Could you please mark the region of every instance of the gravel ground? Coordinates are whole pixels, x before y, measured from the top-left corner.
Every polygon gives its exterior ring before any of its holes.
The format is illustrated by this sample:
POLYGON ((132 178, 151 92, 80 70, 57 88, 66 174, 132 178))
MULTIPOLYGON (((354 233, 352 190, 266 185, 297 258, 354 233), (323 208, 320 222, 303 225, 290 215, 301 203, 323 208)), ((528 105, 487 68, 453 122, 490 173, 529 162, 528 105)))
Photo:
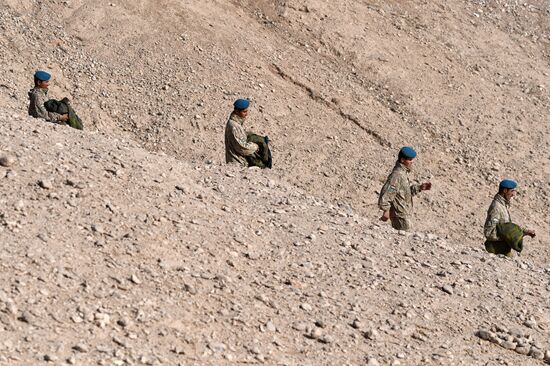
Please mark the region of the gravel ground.
POLYGON ((550 363, 549 173, 547 120, 550 110, 550 9, 547 1, 407 1, 184 1, 6 1, 0 2, 0 67, 3 71, 0 95, 0 365, 210 365, 233 364, 306 365, 534 365, 550 363), (413 174, 416 180, 430 179, 435 186, 415 199, 416 232, 397 232, 378 221, 377 194, 402 145, 413 145, 419 153, 413 174), (489 203, 502 178, 515 178, 521 186, 511 211, 514 220, 537 231, 536 239, 527 239, 524 252, 510 259, 484 253, 481 229, 489 203), (273 140, 274 170, 243 169, 223 164, 223 127, 236 97, 253 100, 248 126, 273 140), (26 117, 27 92, 32 86, 32 73, 39 68, 53 72, 51 97, 69 97, 85 124, 84 132, 26 117))

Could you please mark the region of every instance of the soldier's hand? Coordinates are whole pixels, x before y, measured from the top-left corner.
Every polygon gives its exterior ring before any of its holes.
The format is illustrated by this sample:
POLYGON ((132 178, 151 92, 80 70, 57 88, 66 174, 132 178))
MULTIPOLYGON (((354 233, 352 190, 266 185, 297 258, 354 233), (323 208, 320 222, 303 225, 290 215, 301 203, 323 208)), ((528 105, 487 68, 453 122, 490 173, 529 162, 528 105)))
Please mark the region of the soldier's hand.
POLYGON ((536 235, 534 231, 535 230, 524 230, 524 235, 530 236, 530 237, 534 238, 536 235))
POLYGON ((67 114, 62 114, 59 118, 58 120, 61 122, 67 122, 69 119, 69 115, 67 114))
POLYGON ((421 184, 420 188, 422 191, 426 190, 430 190, 432 186, 432 183, 430 182, 426 182, 421 184))
POLYGON ((385 222, 388 221, 390 216, 389 211, 384 211, 382 217, 381 215, 380 220, 385 222))

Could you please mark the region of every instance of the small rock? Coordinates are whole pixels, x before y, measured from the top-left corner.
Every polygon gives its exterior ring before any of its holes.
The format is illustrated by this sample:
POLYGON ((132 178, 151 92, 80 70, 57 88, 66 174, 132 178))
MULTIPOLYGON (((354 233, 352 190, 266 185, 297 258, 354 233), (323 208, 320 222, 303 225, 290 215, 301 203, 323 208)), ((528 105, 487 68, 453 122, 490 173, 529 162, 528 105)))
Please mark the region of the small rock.
POLYGON ((433 241, 437 240, 438 237, 436 237, 438 236, 430 233, 428 233, 426 237, 429 241, 433 241))
POLYGON ((47 234, 45 233, 39 233, 37 236, 39 239, 46 243, 49 241, 49 238, 47 234))
POLYGON ((97 233, 100 234, 105 234, 105 231, 102 225, 98 224, 92 224, 91 227, 92 231, 97 233))
POLYGON ((134 284, 140 284, 143 282, 134 274, 133 273, 130 279, 134 284))
POLYGON ((49 362, 53 362, 59 359, 56 357, 58 356, 46 354, 45 356, 44 354, 44 360, 49 362))
POLYGON ((513 340, 517 345, 518 347, 522 347, 528 345, 529 341, 521 336, 519 337, 515 336, 513 340))
POLYGON ((252 346, 247 347, 248 351, 255 355, 260 355, 261 353, 261 351, 258 345, 257 344, 253 344, 252 346))
POLYGON ((10 170, 6 173, 5 177, 8 179, 13 179, 17 177, 17 173, 13 170, 10 170))
POLYGON ((475 334, 480 338, 484 340, 491 341, 497 336, 495 334, 489 331, 481 329, 475 334))
POLYGON ((453 294, 453 290, 452 286, 448 285, 444 285, 442 288, 442 290, 446 293, 447 293, 451 295, 453 294))
POLYGON ((131 322, 128 318, 124 317, 122 318, 120 318, 117 322, 118 325, 124 327, 128 327, 131 323, 131 322))
POLYGON ((43 179, 38 182, 38 183, 41 188, 45 189, 49 189, 53 188, 53 181, 50 179, 43 179))
POLYGON ((187 283, 185 284, 184 285, 184 289, 187 293, 188 292, 193 295, 197 294, 197 290, 196 289, 193 285, 187 283))
POLYGON ((375 329, 374 328, 372 329, 367 330, 364 334, 365 337, 370 340, 376 340, 379 336, 379 332, 375 329))
POLYGON ((545 357, 544 353, 539 349, 535 347, 531 347, 531 348, 528 355, 536 359, 541 360, 545 357))
POLYGON ((35 318, 32 314, 26 311, 25 311, 18 317, 18 321, 19 320, 26 323, 31 324, 34 322, 35 318))
POLYGON ((100 313, 96 313, 95 315, 94 313, 95 324, 101 328, 105 328, 107 324, 108 325, 110 321, 110 317, 108 314, 100 313))
POLYGON ((16 315, 18 310, 16 306, 13 302, 14 301, 8 301, 6 304, 6 312, 11 315, 16 315))
POLYGON ((312 306, 306 303, 303 303, 299 306, 305 311, 312 311, 312 306))
POLYGON ((128 345, 124 340, 116 336, 112 338, 113 342, 118 345, 123 347, 126 348, 128 347, 128 345))
POLYGON ((423 334, 419 332, 415 332, 410 336, 414 339, 424 342, 426 342, 428 338, 423 334))
POLYGON ((315 323, 316 326, 322 328, 326 328, 326 323, 325 323, 321 320, 317 320, 315 323))
POLYGON ((84 320, 83 318, 77 315, 73 315, 71 318, 71 319, 73 322, 78 324, 83 322, 84 320))
POLYGON ((292 327, 293 329, 299 331, 305 331, 307 328, 307 324, 303 322, 297 322, 292 325, 292 327))
POLYGON ((309 334, 308 333, 308 337, 312 338, 317 340, 323 337, 323 333, 322 333, 321 329, 317 328, 313 328, 309 334))
POLYGON ((367 366, 380 366, 380 364, 375 358, 371 357, 372 358, 369 358, 367 362, 367 366))
POLYGON ((528 355, 530 350, 530 347, 526 346, 522 346, 520 347, 516 347, 515 350, 518 353, 524 355, 528 355))
POLYGON ((504 348, 510 350, 515 350, 517 345, 514 342, 510 341, 505 341, 500 345, 504 348))
POLYGON ((6 167, 10 167, 14 165, 16 161, 15 157, 8 155, 3 155, 1 156, 0 157, 0 165, 6 167))
POLYGON ((89 348, 84 344, 80 343, 72 347, 72 349, 78 352, 85 353, 89 352, 89 348))
POLYGON ((550 363, 550 350, 547 350, 545 353, 544 358, 545 362, 550 363))
POLYGON ((268 321, 265 325, 266 329, 271 332, 275 332, 276 330, 276 328, 274 324, 270 321, 268 321))
POLYGON ((356 319, 352 322, 351 326, 355 329, 360 329, 364 326, 363 325, 360 320, 356 319))
POLYGON ((424 238, 424 236, 420 233, 416 233, 413 235, 413 239, 416 240, 423 240, 424 238))

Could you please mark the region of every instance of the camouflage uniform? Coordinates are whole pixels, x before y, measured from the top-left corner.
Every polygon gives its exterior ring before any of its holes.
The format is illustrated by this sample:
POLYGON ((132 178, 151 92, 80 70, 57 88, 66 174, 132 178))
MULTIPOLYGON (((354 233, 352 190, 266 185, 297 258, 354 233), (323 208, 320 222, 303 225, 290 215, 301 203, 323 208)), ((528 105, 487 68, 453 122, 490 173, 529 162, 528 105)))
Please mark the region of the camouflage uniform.
POLYGON ((386 181, 380 193, 378 204, 381 210, 390 212, 390 218, 393 228, 400 230, 411 230, 412 226, 411 219, 413 211, 413 196, 420 192, 421 184, 410 184, 408 176, 410 169, 398 161, 386 181))
POLYGON ((243 127, 244 119, 233 113, 232 113, 227 123, 225 131, 226 162, 228 163, 237 162, 244 166, 249 166, 245 157, 254 154, 258 149, 258 145, 251 142, 247 142, 247 133, 243 127))
POLYGON ((28 94, 30 102, 28 110, 28 114, 36 118, 41 118, 46 120, 46 121, 58 123, 60 122, 61 115, 57 113, 47 111, 44 105, 49 99, 47 95, 48 90, 43 88, 36 87, 31 89, 28 94))
POLYGON ((485 247, 488 252, 496 254, 503 254, 508 256, 512 256, 512 248, 507 244, 499 239, 497 232, 497 224, 502 223, 507 223, 511 222, 511 219, 509 211, 510 203, 500 194, 496 194, 487 212, 487 216, 484 227, 484 234, 486 238, 485 247))

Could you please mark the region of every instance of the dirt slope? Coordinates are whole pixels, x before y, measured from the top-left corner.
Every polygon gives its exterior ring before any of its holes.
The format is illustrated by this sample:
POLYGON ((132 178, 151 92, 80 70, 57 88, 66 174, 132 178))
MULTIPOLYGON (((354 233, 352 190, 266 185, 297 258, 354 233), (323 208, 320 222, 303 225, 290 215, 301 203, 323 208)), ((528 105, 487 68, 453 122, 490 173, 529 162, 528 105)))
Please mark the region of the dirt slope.
POLYGON ((137 365, 205 365, 259 363, 278 365, 342 365, 381 364, 404 365, 431 364, 451 365, 494 364, 501 359, 510 364, 538 364, 535 359, 481 340, 475 334, 480 330, 499 327, 502 344, 510 332, 528 342, 527 352, 549 349, 549 268, 542 267, 532 253, 511 260, 489 255, 479 248, 467 248, 429 233, 403 235, 372 223, 345 205, 336 206, 281 181, 270 171, 242 170, 215 163, 188 163, 141 149, 136 143, 44 123, 2 112, 1 145, 10 159, 2 171, 0 318, 2 335, 0 365, 74 364, 137 365))
POLYGON ((550 4, 546 1, 337 1, 114 1, 102 3, 86 0, 56 1, 5 0, 0 3, 0 39, 2 152, 19 157, 2 181, 2 265, 6 267, 2 297, 6 364, 32 364, 48 354, 61 364, 74 352, 75 338, 87 345, 86 352, 77 351, 76 364, 127 362, 187 363, 264 362, 271 364, 364 364, 371 356, 382 362, 460 364, 496 363, 527 364, 535 359, 480 341, 472 334, 490 323, 487 313, 506 308, 493 323, 514 329, 534 319, 533 338, 548 340, 548 240, 549 218, 548 114, 550 106, 550 4), (401 237, 385 226, 378 227, 377 194, 401 145, 414 145, 420 155, 415 164, 416 179, 431 179, 435 188, 415 201, 419 234, 401 237), (481 250, 484 213, 502 177, 518 179, 521 191, 513 207, 513 219, 538 231, 520 258, 511 261, 486 256, 481 250), (272 138, 276 169, 269 171, 244 171, 223 165, 223 127, 236 97, 247 97, 253 101, 249 127, 272 138), (38 67, 53 72, 52 97, 68 96, 86 122, 85 134, 26 118, 27 92, 38 67), (348 326, 355 316, 370 327, 359 332, 348 326), (310 339, 313 329, 331 336, 328 343, 310 339), (410 339, 412 326, 428 333, 424 340, 410 339), (380 340, 365 340, 364 333, 375 328, 380 340), (151 323, 140 324, 140 311, 151 314, 151 323), (126 338, 127 347, 111 341, 115 334, 126 338), (96 319, 95 314, 109 314, 109 326, 96 319), (439 291, 445 283, 456 288, 452 295, 439 291), (128 316, 134 329, 115 323, 128 316), (36 186, 44 178, 49 189, 36 186), (312 325, 318 320, 329 328, 312 325))
POLYGON ((160 150, 184 160, 223 160, 222 131, 233 99, 246 96, 254 101, 250 127, 273 138, 279 177, 323 197, 344 201, 375 221, 378 213, 375 206, 376 192, 392 165, 397 147, 412 144, 421 152, 417 167, 419 175, 433 178, 435 191, 419 201, 419 228, 459 238, 469 235, 460 223, 479 227, 496 183, 503 177, 513 177, 521 182, 525 196, 517 210, 542 233, 549 223, 544 213, 548 207, 547 156, 541 152, 549 145, 547 128, 549 71, 548 4, 543 1, 520 4, 513 2, 340 2, 333 4, 318 2, 241 2, 115 1, 99 6, 91 1, 9 2, 3 4, 2 21, 6 30, 2 40, 3 68, 10 71, 1 96, 4 103, 23 111, 30 74, 37 68, 51 69, 57 78, 51 94, 71 96, 90 128, 118 135, 128 134, 151 150, 160 150), (440 217, 448 217, 444 226, 440 217))

